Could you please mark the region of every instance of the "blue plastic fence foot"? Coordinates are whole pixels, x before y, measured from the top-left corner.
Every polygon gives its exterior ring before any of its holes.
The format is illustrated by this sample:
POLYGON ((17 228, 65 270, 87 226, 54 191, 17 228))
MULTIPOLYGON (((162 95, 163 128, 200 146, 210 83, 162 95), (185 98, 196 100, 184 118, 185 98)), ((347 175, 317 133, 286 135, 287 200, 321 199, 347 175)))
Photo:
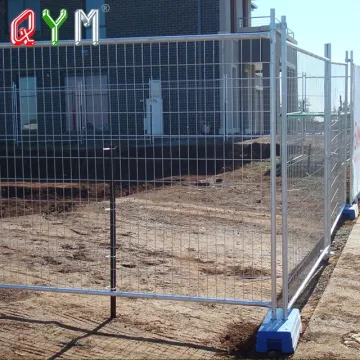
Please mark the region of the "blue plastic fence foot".
POLYGON ((346 205, 343 211, 343 215, 347 217, 352 220, 355 220, 359 215, 359 210, 357 202, 356 204, 350 205, 346 205))
POLYGON ((298 309, 293 309, 289 312, 287 320, 283 320, 283 309, 277 309, 277 319, 272 321, 272 314, 271 309, 267 314, 258 332, 257 336, 256 351, 259 353, 278 352, 284 354, 291 354, 295 353, 302 327, 300 313, 298 309))

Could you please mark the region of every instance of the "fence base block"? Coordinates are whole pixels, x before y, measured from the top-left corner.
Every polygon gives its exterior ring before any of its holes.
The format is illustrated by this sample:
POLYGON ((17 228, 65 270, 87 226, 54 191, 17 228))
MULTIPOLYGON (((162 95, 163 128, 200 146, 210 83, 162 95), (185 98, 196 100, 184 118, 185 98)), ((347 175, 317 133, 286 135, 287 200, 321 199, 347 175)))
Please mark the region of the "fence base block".
POLYGON ((343 215, 347 217, 352 220, 357 219, 359 215, 359 211, 358 204, 353 204, 352 206, 348 205, 347 204, 343 211, 343 215))
POLYGON ((277 309, 277 320, 272 320, 271 309, 266 316, 258 332, 257 337, 256 350, 258 353, 279 352, 283 354, 294 354, 297 346, 302 326, 300 313, 298 309, 292 309, 290 312, 287 320, 283 320, 283 309, 277 309))

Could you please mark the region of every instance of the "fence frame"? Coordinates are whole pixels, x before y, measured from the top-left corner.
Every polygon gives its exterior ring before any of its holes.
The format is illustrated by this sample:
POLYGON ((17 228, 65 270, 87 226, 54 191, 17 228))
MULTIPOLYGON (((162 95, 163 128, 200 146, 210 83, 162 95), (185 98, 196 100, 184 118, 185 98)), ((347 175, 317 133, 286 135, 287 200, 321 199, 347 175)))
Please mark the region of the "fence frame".
MULTIPOLYGON (((270 93, 271 99, 270 114, 271 118, 270 122, 271 128, 270 134, 271 140, 271 157, 270 162, 274 165, 271 170, 271 222, 272 226, 271 233, 271 242, 273 245, 271 251, 271 282, 272 298, 268 301, 221 299, 208 297, 197 297, 130 292, 116 290, 116 268, 115 264, 116 258, 116 247, 115 216, 116 210, 114 198, 113 179, 109 180, 111 192, 110 211, 110 247, 111 251, 110 258, 111 263, 110 270, 110 286, 108 290, 100 290, 65 288, 46 286, 34 286, 0 283, 0 288, 65 293, 106 296, 110 297, 110 313, 112 318, 116 316, 116 297, 139 298, 179 301, 184 301, 252 306, 258 307, 271 308, 274 318, 277 318, 276 310, 277 306, 276 277, 277 266, 276 261, 276 148, 276 122, 277 118, 276 87, 276 38, 279 28, 275 16, 275 10, 271 11, 271 23, 269 31, 228 34, 173 36, 127 38, 104 39, 99 41, 99 45, 149 44, 209 41, 220 41, 270 39, 271 44, 270 57, 270 66, 271 70, 270 79, 271 89, 270 93)), ((49 41, 39 41, 35 43, 34 47, 40 48, 52 46, 49 41)), ((74 46, 73 41, 59 41, 58 47, 74 46)), ((0 43, 0 49, 13 48, 12 44, 4 43, 0 43)), ((88 45, 92 46, 91 40, 85 40, 80 44, 84 46, 88 45)), ((110 153, 111 172, 113 175, 113 165, 112 156, 110 153)), ((108 148, 103 148, 104 152, 112 153, 112 149, 108 148)), ((218 137, 223 137, 223 135, 218 135, 218 137)))
MULTIPOLYGON (((288 87, 286 65, 282 65, 282 111, 281 115, 282 119, 281 159, 282 169, 282 199, 283 203, 282 216, 282 257, 283 261, 282 270, 283 277, 282 290, 283 311, 284 319, 287 319, 290 312, 299 297, 305 289, 314 274, 323 260, 328 260, 330 256, 331 242, 331 238, 336 227, 343 213, 343 208, 332 225, 331 220, 331 184, 329 180, 331 173, 331 138, 332 104, 331 98, 332 86, 332 76, 331 65, 343 65, 347 70, 347 63, 342 63, 332 62, 331 57, 331 44, 324 44, 324 56, 320 56, 312 53, 292 43, 286 41, 285 32, 283 29, 282 38, 282 63, 287 64, 287 54, 286 49, 291 48, 303 54, 324 62, 324 125, 325 148, 324 165, 324 206, 323 210, 324 216, 323 228, 324 234, 323 247, 315 263, 291 299, 288 300, 288 241, 288 207, 287 190, 288 179, 287 168, 288 164, 287 151, 283 150, 287 148, 288 119, 286 95, 288 91, 288 87)), ((345 175, 344 207, 346 206, 346 174, 345 175)), ((286 18, 282 17, 282 28, 286 28, 286 18)), ((348 96, 348 87, 345 85, 345 100, 348 96)), ((348 75, 345 70, 345 84, 348 83, 348 75)), ((346 160, 344 168, 346 172, 346 160)))

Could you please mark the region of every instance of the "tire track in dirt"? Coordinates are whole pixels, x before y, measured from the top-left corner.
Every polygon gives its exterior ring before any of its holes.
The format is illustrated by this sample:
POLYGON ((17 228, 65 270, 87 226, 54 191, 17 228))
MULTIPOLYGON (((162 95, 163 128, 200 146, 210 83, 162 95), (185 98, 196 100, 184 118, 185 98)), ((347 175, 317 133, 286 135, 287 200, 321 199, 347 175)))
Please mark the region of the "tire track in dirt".
MULTIPOLYGON (((267 214, 262 212, 252 213, 250 211, 234 210, 233 216, 222 213, 219 211, 226 211, 225 209, 202 206, 191 204, 181 204, 174 202, 162 202, 159 206, 155 201, 144 199, 127 198, 123 199, 118 199, 116 203, 124 204, 135 203, 141 206, 142 210, 173 213, 187 215, 191 215, 213 219, 214 218, 249 224, 253 225, 254 224, 270 227, 270 216, 267 214)), ((277 215, 277 220, 280 221, 281 217, 277 215)))

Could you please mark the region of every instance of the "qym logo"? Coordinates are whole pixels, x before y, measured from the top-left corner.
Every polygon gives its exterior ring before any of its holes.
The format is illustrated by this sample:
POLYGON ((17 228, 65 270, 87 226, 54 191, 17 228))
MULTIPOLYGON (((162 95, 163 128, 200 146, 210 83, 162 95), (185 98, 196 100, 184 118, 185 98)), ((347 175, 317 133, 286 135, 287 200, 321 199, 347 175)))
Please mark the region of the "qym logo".
MULTIPOLYGON (((36 43, 33 37, 36 31, 36 15, 34 11, 30 9, 27 9, 22 12, 11 22, 10 31, 10 40, 13 45, 18 46, 23 45, 28 46, 32 46, 36 43), (28 28, 20 27, 21 24, 28 19, 28 28)), ((81 45, 82 35, 82 25, 88 28, 92 26, 92 44, 96 46, 99 44, 99 9, 93 9, 87 14, 82 10, 75 10, 75 29, 74 33, 75 45, 81 45)), ((49 27, 51 31, 51 43, 53 46, 57 46, 59 42, 59 31, 61 27, 68 18, 68 12, 66 9, 62 9, 59 16, 55 21, 47 8, 42 11, 42 18, 49 27)), ((106 3, 106 6, 103 5, 102 10, 104 12, 109 12, 109 7, 106 3)))

